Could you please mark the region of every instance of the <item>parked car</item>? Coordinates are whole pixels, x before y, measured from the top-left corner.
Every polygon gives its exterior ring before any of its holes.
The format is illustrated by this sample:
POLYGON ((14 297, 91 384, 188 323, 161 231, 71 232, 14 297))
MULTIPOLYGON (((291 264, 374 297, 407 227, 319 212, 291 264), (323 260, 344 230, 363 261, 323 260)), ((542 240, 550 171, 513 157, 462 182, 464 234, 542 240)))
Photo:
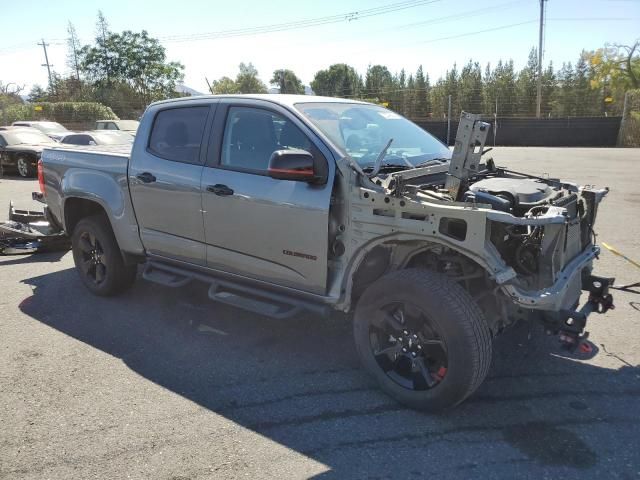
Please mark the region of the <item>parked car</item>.
POLYGON ((135 135, 139 126, 140 122, 136 120, 100 120, 96 121, 95 130, 119 130, 127 132, 135 135))
POLYGON ((37 129, 51 138, 57 141, 64 135, 70 131, 59 123, 55 122, 47 121, 17 121, 12 123, 12 126, 23 127, 29 127, 37 129))
POLYGON ((135 282, 137 265, 144 264, 143 278, 173 288, 195 281, 207 282, 212 300, 276 318, 298 317, 301 310, 353 312, 355 348, 363 364, 385 392, 410 407, 436 410, 456 405, 473 393, 487 375, 492 357, 492 339, 516 320, 538 321, 573 349, 582 343, 588 313, 594 309, 602 313, 612 306, 609 279, 592 275, 592 264, 600 252, 593 234, 597 207, 609 190, 515 172, 481 161, 489 126, 476 115, 462 114, 454 152, 424 130, 399 115, 377 105, 345 99, 290 95, 234 95, 176 99, 152 104, 145 112, 132 150, 84 151, 58 148, 44 150, 41 184, 50 213, 71 237, 75 266, 83 284, 96 295, 115 295, 135 282), (582 288, 590 293, 588 302, 578 311, 582 288))
POLYGON ((133 143, 134 137, 128 133, 120 131, 94 131, 88 132, 71 133, 63 137, 60 141, 61 144, 82 145, 125 145, 133 143))
POLYGON ((3 173, 9 171, 17 172, 21 177, 35 177, 37 170, 37 162, 40 158, 43 148, 47 146, 58 145, 55 141, 35 128, 19 128, 15 127, 5 130, 0 130, 0 167, 3 173))

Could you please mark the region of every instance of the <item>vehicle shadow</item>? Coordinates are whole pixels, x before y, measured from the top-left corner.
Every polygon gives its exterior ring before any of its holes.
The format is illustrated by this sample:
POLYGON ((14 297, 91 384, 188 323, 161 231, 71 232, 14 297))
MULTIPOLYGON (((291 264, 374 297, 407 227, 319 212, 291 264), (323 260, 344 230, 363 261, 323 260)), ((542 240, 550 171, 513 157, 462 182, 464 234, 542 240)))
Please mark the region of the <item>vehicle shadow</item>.
POLYGON ((21 264, 46 263, 51 263, 60 261, 68 252, 68 250, 62 250, 58 251, 36 253, 25 255, 21 254, 9 255, 4 255, 0 254, 0 266, 16 265, 21 264))
POLYGON ((411 411, 382 394, 360 368, 352 344, 351 325, 343 319, 326 319, 310 316, 279 322, 207 302, 205 288, 195 284, 179 289, 168 289, 139 280, 131 292, 114 299, 94 298, 82 288, 72 268, 25 280, 34 293, 19 306, 24 313, 64 334, 118 358, 139 375, 242 426, 326 465, 330 470, 321 476, 344 478, 417 478, 432 474, 452 478, 514 477, 522 467, 531 478, 584 478, 584 474, 635 478, 640 455, 637 445, 640 420, 640 369, 635 365, 612 370, 583 363, 558 347, 555 339, 524 323, 515 327, 496 340, 494 361, 488 378, 476 394, 454 410, 437 415, 411 411))

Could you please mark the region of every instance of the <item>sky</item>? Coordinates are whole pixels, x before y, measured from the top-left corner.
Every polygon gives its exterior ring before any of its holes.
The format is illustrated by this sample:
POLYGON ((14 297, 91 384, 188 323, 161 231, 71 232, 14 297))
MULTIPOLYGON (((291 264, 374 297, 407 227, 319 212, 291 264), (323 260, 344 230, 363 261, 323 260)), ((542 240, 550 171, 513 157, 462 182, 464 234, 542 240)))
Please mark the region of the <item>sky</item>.
MULTIPOLYGON (((319 1, 283 0, 258 1, 172 0, 110 0, 101 2, 90 0, 21 0, 0 0, 0 82, 24 85, 26 93, 34 84, 47 85, 43 48, 37 45, 43 38, 48 44, 49 61, 57 73, 65 74, 67 24, 72 21, 83 44, 93 42, 97 12, 101 8, 113 32, 146 30, 166 47, 168 60, 181 62, 185 67, 184 84, 201 92, 207 91, 206 82, 224 76, 235 77, 239 62, 252 62, 267 85, 275 69, 290 68, 308 85, 315 72, 334 63, 348 63, 364 74, 368 65, 381 64, 396 72, 403 68, 413 73, 421 63, 433 82, 456 62, 459 66, 471 59, 482 63, 513 59, 517 69, 525 64, 530 50, 538 44, 539 0, 430 0, 418 6, 366 17, 362 11, 398 3, 402 0, 327 0, 319 1), (223 38, 212 38, 217 32, 287 23, 329 16, 337 18, 334 22, 311 27, 223 38)), ((552 61, 557 70, 566 61, 575 62, 583 49, 594 50, 608 43, 628 44, 640 38, 640 0, 548 0, 545 5, 546 29, 544 47, 545 64, 552 61)))

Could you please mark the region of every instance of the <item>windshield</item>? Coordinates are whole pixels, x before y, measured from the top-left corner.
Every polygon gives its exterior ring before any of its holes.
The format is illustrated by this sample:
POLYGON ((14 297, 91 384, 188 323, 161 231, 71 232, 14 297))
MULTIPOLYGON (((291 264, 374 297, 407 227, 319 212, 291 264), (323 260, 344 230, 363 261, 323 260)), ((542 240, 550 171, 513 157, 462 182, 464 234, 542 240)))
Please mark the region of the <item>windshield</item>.
POLYGON ((123 144, 132 143, 134 138, 131 134, 123 132, 117 131, 111 132, 96 132, 92 134, 93 138, 96 140, 99 145, 116 145, 123 144))
POLYGON ((55 143, 53 140, 38 130, 30 131, 26 130, 17 132, 15 131, 8 131, 1 133, 8 145, 29 144, 48 144, 55 143))
POLYGON ((40 122, 38 123, 34 123, 32 126, 36 128, 45 133, 50 133, 63 132, 68 131, 64 126, 58 123, 54 122, 40 122))
POLYGON ((330 103, 299 103, 294 106, 335 143, 335 145, 358 162, 363 167, 371 167, 389 140, 394 139, 383 159, 383 164, 401 165, 405 166, 409 163, 414 166, 433 159, 448 159, 452 156, 448 148, 429 133, 403 117, 389 110, 375 105, 344 103, 330 103))

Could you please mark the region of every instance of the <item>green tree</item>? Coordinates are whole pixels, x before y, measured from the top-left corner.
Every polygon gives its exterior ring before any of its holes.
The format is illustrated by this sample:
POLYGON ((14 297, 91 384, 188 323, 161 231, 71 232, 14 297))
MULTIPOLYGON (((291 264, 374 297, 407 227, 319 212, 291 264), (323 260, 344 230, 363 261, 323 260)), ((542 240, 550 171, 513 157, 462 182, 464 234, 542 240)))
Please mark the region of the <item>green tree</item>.
POLYGON ((603 108, 602 97, 600 89, 596 88, 591 88, 591 81, 594 75, 594 71, 590 66, 588 62, 587 54, 583 51, 580 56, 575 68, 575 87, 576 115, 593 116, 601 115, 604 113, 603 108))
POLYGON ((590 65, 590 85, 592 89, 600 92, 600 97, 604 100, 612 103, 607 107, 607 111, 618 114, 622 112, 625 93, 630 90, 640 88, 640 41, 636 41, 633 45, 605 45, 605 47, 592 52, 583 52, 585 59, 590 65))
POLYGON ((30 103, 42 102, 49 101, 49 93, 47 90, 36 84, 37 85, 33 85, 27 98, 30 103))
POLYGON ((121 95, 132 95, 131 101, 143 108, 150 102, 174 96, 176 83, 183 79, 183 66, 176 62, 167 62, 165 49, 157 39, 150 37, 146 31, 139 32, 125 31, 120 34, 107 32, 105 38, 98 38, 95 45, 86 45, 80 51, 80 67, 83 75, 96 89, 99 99, 108 100, 117 89, 121 95))
POLYGON ((253 93, 267 93, 267 89, 265 85, 258 77, 258 72, 252 63, 244 64, 246 63, 240 63, 239 68, 239 72, 236 79, 237 92, 246 94, 253 93))
POLYGON ((67 31, 68 35, 67 40, 67 46, 68 50, 66 63, 68 68, 75 74, 77 80, 80 81, 80 60, 79 58, 81 46, 74 25, 70 22, 68 22, 67 31))
MULTIPOLYGON (((389 101, 390 96, 393 85, 393 77, 387 68, 387 67, 380 65, 374 65, 368 67, 365 77, 364 85, 365 89, 365 95, 369 98, 377 98, 382 102, 389 101)), ((404 69, 401 74, 404 75, 404 69)))
POLYGON ((223 76, 218 80, 213 80, 211 87, 211 94, 231 94, 238 93, 238 89, 235 81, 227 76, 223 76))
POLYGON ((422 65, 420 65, 417 70, 415 77, 415 91, 413 101, 415 105, 415 119, 422 119, 427 117, 431 111, 429 100, 430 94, 429 77, 424 74, 422 65))
POLYGON ((536 115, 537 89, 538 67, 538 54, 536 49, 532 48, 530 51, 527 64, 519 73, 516 83, 517 101, 517 113, 521 115, 536 115))
POLYGON ((345 64, 333 64, 328 69, 317 71, 310 86, 317 95, 321 95, 339 97, 357 98, 361 95, 363 88, 363 84, 362 80, 353 67, 345 64))
POLYGON ((541 115, 545 116, 549 116, 552 112, 553 99, 557 88, 557 80, 552 63, 550 63, 548 67, 543 71, 542 78, 541 115))
POLYGON ((554 116, 570 116, 576 114, 576 107, 578 103, 576 96, 576 77, 574 69, 571 62, 563 63, 562 68, 557 72, 557 84, 552 102, 552 112, 554 116))
POLYGON ((461 70, 458 82, 458 99, 456 117, 460 115, 461 111, 465 111, 473 113, 482 113, 482 91, 483 89, 481 68, 478 62, 474 62, 471 59, 461 70))
POLYGON ((274 71, 273 76, 270 82, 271 84, 279 87, 281 94, 304 94, 305 90, 301 80, 297 77, 293 71, 286 69, 279 69, 274 71))

